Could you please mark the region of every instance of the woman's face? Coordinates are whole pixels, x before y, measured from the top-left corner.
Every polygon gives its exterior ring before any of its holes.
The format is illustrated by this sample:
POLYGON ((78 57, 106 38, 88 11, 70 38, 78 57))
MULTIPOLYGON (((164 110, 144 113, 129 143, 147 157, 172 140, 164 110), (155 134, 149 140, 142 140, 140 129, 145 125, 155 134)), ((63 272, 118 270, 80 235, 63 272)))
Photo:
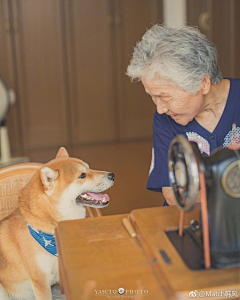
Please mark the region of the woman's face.
POLYGON ((145 90, 151 97, 157 108, 158 113, 161 114, 165 113, 170 116, 177 123, 182 125, 186 125, 196 117, 203 107, 204 101, 204 90, 202 89, 195 95, 189 93, 181 89, 168 80, 160 79, 158 78, 148 82, 143 78, 142 83, 144 86, 145 90))

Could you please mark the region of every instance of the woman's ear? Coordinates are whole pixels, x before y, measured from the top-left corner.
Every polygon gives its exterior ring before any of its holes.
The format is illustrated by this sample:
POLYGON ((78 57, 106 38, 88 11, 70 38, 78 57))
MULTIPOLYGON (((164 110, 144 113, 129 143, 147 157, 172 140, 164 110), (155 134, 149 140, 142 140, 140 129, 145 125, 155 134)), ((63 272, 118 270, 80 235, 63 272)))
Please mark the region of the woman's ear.
POLYGON ((211 82, 209 76, 204 76, 204 78, 203 78, 201 87, 203 94, 204 95, 208 94, 208 93, 210 90, 211 86, 211 82))

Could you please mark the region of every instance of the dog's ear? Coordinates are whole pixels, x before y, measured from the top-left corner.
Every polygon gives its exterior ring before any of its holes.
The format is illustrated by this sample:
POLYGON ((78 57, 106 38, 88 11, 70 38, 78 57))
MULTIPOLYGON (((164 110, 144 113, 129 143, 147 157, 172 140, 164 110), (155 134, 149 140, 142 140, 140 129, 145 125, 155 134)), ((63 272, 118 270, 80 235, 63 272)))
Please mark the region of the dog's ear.
POLYGON ((58 151, 57 156, 56 154, 56 158, 68 158, 69 156, 68 152, 67 151, 64 147, 61 147, 58 151))
POLYGON ((42 183, 43 184, 45 193, 49 196, 50 196, 53 194, 54 188, 56 181, 56 180, 59 176, 59 172, 48 167, 43 167, 40 171, 40 176, 42 183))

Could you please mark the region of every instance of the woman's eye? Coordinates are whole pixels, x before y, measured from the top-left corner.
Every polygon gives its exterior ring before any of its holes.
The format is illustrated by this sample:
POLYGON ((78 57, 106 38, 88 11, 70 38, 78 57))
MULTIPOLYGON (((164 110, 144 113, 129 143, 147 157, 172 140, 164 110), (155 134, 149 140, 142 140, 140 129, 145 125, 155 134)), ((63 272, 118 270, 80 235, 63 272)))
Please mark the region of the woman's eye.
POLYGON ((82 179, 86 177, 88 175, 86 173, 82 173, 79 177, 79 178, 83 178, 82 179))

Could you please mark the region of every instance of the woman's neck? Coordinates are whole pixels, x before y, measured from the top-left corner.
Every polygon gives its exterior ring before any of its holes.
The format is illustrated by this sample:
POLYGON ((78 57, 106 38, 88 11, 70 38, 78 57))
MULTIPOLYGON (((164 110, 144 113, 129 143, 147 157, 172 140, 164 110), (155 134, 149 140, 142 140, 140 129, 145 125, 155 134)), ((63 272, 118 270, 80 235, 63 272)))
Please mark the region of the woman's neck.
POLYGON ((213 131, 217 125, 222 115, 227 102, 229 92, 230 88, 230 81, 227 79, 223 79, 219 84, 211 85, 211 87, 208 93, 204 97, 204 105, 201 111, 195 118, 198 123, 212 133, 213 131))
POLYGON ((209 92, 205 97, 205 107, 206 105, 207 109, 211 109, 214 111, 218 110, 220 106, 224 108, 226 104, 229 92, 230 86, 230 82, 228 79, 224 79, 218 84, 211 85, 210 91, 209 92))

